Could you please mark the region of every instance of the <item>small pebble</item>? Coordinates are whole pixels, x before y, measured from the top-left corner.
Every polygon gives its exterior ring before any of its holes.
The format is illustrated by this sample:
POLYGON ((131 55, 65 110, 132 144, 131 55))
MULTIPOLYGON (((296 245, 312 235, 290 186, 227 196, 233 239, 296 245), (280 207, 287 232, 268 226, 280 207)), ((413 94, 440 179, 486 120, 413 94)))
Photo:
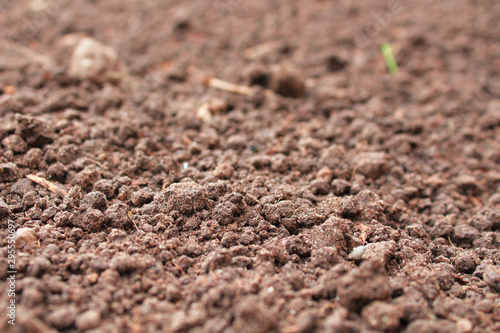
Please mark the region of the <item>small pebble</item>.
POLYGON ((91 329, 92 329, 98 326, 101 320, 101 316, 99 312, 94 310, 89 310, 79 315, 76 319, 76 325, 77 329, 81 331, 85 331, 91 329))
POLYGON ((92 38, 86 37, 79 41, 71 57, 69 68, 68 72, 69 76, 82 80, 87 79, 99 81, 104 80, 107 73, 119 70, 119 65, 117 53, 111 48, 92 38))
POLYGON ((455 327, 458 333, 470 333, 472 332, 474 327, 472 322, 470 320, 462 318, 457 321, 455 327))
POLYGON ((38 238, 34 230, 29 228, 19 228, 16 232, 16 246, 18 246, 23 242, 27 244, 38 241, 38 238))
POLYGON ((318 172, 316 175, 316 179, 323 179, 329 182, 332 180, 333 176, 333 171, 328 167, 322 167, 318 172))
POLYGON ((383 241, 385 242, 371 243, 364 246, 359 246, 353 249, 353 251, 348 255, 348 259, 354 260, 356 261, 374 259, 381 261, 385 265, 393 257, 396 250, 396 243, 393 241, 383 241))

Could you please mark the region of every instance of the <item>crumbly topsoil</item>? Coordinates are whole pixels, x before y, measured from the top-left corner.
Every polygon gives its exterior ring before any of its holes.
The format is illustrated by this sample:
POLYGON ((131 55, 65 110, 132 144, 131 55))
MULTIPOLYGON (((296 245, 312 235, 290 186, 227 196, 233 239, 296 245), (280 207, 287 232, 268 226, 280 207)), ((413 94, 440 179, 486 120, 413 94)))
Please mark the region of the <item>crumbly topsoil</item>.
POLYGON ((0 285, 1 331, 17 331, 6 322, 8 221, 14 221, 17 229, 16 326, 20 332, 433 332, 500 332, 500 44, 500 4, 494 1, 228 1, 44 1, 2 2, 0 53, 0 285), (71 58, 76 44, 85 34, 88 44, 105 48, 102 62, 113 62, 113 72, 99 72, 99 77, 85 79, 71 58), (245 95, 205 86, 210 76, 253 88, 245 95), (392 44, 400 70, 396 75, 388 74, 379 48, 384 41, 392 44))

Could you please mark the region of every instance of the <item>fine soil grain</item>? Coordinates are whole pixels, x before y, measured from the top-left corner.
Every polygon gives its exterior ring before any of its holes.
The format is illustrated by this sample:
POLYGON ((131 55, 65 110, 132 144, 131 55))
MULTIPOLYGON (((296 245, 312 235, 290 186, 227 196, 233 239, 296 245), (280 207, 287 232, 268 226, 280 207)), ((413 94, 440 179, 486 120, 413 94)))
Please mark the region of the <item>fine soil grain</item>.
POLYGON ((361 1, 294 0, 250 1, 231 0, 159 1, 32 1, 1 1, 0 26, 0 303, 2 332, 403 332, 500 332, 500 43, 500 3, 493 1, 361 1), (16 225, 16 297, 8 297, 8 225, 16 225), (400 69, 397 74, 389 74, 379 47, 390 42, 400 69), (7 323, 6 308, 12 298, 16 303, 16 327, 7 323))

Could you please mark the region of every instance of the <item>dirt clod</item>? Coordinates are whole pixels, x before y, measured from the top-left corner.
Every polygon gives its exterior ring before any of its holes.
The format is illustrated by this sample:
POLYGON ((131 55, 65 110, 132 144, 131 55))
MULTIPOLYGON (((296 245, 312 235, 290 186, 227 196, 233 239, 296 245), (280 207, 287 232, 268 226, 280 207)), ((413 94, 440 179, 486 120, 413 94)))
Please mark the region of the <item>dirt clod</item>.
MULTIPOLYGON (((126 204, 118 202, 113 204, 107 208, 104 214, 106 219, 106 224, 114 228, 123 229, 131 227, 134 224, 128 214, 130 208, 126 204)), ((99 217, 97 211, 95 217, 99 217)))
POLYGON ((487 284, 487 285, 498 292, 500 292, 500 270, 498 266, 490 265, 484 269, 483 278, 483 279, 487 284))
POLYGON ((379 300, 381 301, 389 299, 391 292, 390 284, 387 278, 383 273, 383 268, 381 268, 381 264, 376 261, 368 261, 363 263, 360 267, 351 271, 339 279, 337 292, 341 305, 353 311, 359 311, 366 305, 374 301, 379 300))
POLYGON ((379 152, 366 152, 358 155, 353 158, 353 162, 356 167, 356 171, 369 178, 374 179, 378 178, 386 172, 388 168, 388 159, 385 153, 379 152))
POLYGON ((294 65, 290 63, 282 63, 272 66, 270 69, 268 84, 269 88, 273 90, 279 94, 288 97, 299 98, 304 96, 306 92, 305 80, 303 75, 299 69, 294 65))
POLYGON ((475 271, 477 263, 476 264, 477 260, 473 254, 465 252, 454 259, 454 265, 457 270, 464 273, 471 274, 475 271))
POLYGON ((6 149, 10 149, 11 150, 15 153, 24 153, 27 151, 28 147, 26 142, 18 135, 13 134, 7 137, 2 140, 2 144, 6 149))
POLYGON ((365 321, 373 328, 381 331, 388 332, 394 331, 398 329, 400 325, 400 321, 401 313, 400 309, 397 305, 393 305, 385 302, 375 301, 363 308, 362 315, 365 321))
POLYGON ((1 163, 0 166, 0 181, 5 182, 12 182, 17 180, 19 176, 19 170, 15 164, 13 163, 1 163))
POLYGON ((208 206, 208 191, 202 186, 193 182, 188 181, 186 182, 171 184, 164 192, 164 199, 167 206, 167 210, 171 211, 175 210, 181 212, 182 214, 189 215, 208 206))

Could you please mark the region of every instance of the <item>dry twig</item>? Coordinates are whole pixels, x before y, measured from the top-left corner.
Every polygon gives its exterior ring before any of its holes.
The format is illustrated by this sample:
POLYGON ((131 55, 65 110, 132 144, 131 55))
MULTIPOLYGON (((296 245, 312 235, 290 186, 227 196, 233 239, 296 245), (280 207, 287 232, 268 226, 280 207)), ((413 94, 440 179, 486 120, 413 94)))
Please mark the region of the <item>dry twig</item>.
POLYGON ((251 87, 240 85, 235 84, 213 77, 205 80, 205 84, 208 86, 222 90, 235 93, 244 95, 248 95, 252 94, 253 90, 251 87))
POLYGON ((41 177, 31 174, 26 176, 27 178, 36 183, 44 187, 50 191, 54 193, 56 193, 63 197, 67 194, 66 190, 62 189, 58 186, 55 184, 41 177))
POLYGON ((244 52, 244 57, 249 60, 254 59, 258 57, 271 52, 279 48, 280 47, 280 43, 276 41, 268 41, 263 43, 262 43, 246 49, 244 52))

